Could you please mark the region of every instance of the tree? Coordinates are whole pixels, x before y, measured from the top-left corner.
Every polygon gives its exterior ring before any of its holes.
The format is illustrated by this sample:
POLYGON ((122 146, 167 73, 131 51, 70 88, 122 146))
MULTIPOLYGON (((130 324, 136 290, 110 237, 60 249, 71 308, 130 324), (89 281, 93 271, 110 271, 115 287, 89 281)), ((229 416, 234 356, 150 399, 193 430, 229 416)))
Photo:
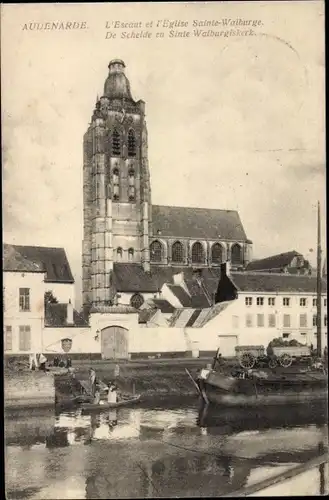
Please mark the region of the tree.
POLYGON ((58 303, 58 299, 54 296, 52 291, 50 290, 48 291, 46 291, 44 295, 44 302, 46 307, 49 304, 56 304, 58 303))

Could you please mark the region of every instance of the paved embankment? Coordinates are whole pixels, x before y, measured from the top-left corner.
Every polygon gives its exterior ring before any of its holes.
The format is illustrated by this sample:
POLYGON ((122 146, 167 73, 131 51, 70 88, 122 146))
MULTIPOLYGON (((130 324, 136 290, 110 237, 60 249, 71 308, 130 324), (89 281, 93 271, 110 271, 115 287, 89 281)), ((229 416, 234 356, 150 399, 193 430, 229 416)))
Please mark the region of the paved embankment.
POLYGON ((18 372, 11 371, 4 373, 4 399, 5 411, 10 410, 14 410, 26 407, 31 408, 50 407, 55 405, 55 389, 54 376, 49 373, 44 373, 39 371, 33 372, 24 371, 18 372))

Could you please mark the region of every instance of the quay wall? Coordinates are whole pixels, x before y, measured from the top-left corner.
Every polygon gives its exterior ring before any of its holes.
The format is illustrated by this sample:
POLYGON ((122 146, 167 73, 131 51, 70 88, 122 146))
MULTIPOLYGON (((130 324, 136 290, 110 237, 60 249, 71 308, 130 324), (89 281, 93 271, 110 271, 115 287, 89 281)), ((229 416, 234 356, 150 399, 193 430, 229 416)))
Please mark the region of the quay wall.
POLYGON ((31 408, 50 407, 55 405, 55 386, 54 377, 51 373, 35 372, 13 372, 4 373, 4 401, 5 411, 9 410, 18 409, 26 407, 31 408))

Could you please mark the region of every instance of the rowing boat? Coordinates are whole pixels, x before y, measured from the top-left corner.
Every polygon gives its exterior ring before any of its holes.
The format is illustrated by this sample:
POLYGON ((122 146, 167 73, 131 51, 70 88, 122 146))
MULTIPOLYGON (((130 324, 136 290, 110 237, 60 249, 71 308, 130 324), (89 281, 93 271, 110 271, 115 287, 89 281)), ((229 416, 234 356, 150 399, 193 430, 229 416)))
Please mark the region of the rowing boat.
POLYGON ((134 397, 121 400, 115 403, 112 403, 104 402, 104 404, 86 403, 82 403, 79 407, 84 411, 103 411, 109 409, 117 408, 119 407, 128 406, 136 404, 140 402, 141 396, 139 395, 134 397))

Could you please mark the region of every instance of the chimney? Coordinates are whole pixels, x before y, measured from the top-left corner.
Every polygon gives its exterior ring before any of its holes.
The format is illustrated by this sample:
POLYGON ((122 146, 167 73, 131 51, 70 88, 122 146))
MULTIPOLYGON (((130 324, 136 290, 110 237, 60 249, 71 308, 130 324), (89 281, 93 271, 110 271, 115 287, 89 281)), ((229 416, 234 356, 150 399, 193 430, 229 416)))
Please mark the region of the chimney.
POLYGON ((70 299, 69 298, 69 303, 67 305, 67 315, 66 322, 68 325, 72 325, 74 324, 73 311, 73 306, 70 299))
POLYGON ((182 285, 184 282, 184 273, 182 272, 180 273, 176 273, 178 274, 173 275, 173 281, 175 285, 182 285))

